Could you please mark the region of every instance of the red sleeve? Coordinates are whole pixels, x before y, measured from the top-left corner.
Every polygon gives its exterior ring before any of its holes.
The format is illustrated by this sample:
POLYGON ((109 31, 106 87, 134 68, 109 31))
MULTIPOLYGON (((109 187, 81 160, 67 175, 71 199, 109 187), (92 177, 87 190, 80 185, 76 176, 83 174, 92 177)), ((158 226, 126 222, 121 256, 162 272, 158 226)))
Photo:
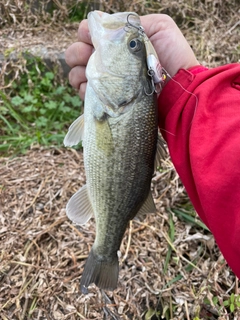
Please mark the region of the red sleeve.
POLYGON ((214 235, 216 241, 229 265, 240 279, 240 64, 232 64, 208 70, 200 66, 187 70, 182 69, 167 83, 159 97, 159 126, 168 145, 172 161, 198 214, 214 235))

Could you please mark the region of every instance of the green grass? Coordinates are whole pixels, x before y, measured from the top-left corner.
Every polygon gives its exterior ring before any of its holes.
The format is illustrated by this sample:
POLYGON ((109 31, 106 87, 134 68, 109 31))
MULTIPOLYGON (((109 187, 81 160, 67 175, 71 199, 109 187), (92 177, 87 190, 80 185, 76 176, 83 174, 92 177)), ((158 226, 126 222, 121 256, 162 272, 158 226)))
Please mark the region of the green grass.
POLYGON ((89 7, 90 3, 90 1, 85 1, 87 2, 77 2, 73 4, 74 5, 68 7, 68 17, 69 21, 74 22, 79 22, 88 16, 87 15, 87 14, 90 9, 89 7))
POLYGON ((186 209, 182 208, 178 209, 174 208, 172 210, 177 217, 186 222, 190 224, 195 225, 200 228, 205 230, 206 231, 210 232, 206 225, 199 219, 198 219, 195 211, 193 210, 186 209))
MULTIPOLYGON (((173 214, 169 213, 169 239, 172 244, 174 241, 175 230, 172 215, 173 214)), ((164 274, 166 274, 168 267, 168 265, 170 261, 172 253, 172 247, 169 243, 168 248, 168 249, 164 265, 164 274)))
MULTIPOLYGON (((0 153, 4 155, 15 153, 23 153, 33 144, 62 146, 64 137, 67 131, 68 126, 80 115, 82 103, 76 91, 69 85, 67 80, 61 82, 55 72, 49 71, 41 59, 28 55, 26 60, 26 64, 24 70, 8 89, 0 90, 0 99, 2 102, 0 105, 0 153)), ((6 86, 11 80, 11 75, 6 81, 6 86)))

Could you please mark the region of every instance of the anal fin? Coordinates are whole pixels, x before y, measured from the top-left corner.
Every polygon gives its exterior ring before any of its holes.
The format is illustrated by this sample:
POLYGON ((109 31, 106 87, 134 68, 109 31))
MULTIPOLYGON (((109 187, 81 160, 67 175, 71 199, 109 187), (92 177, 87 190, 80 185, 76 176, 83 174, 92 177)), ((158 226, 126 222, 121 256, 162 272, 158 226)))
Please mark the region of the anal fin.
POLYGON ((159 166, 160 168, 161 164, 161 159, 164 159, 166 157, 167 153, 167 152, 164 145, 164 141, 159 132, 158 134, 157 147, 155 159, 154 166, 154 171, 156 171, 159 166))
POLYGON ((89 198, 87 189, 87 185, 84 185, 83 187, 72 196, 67 204, 66 209, 66 213, 69 219, 75 223, 81 225, 85 224, 92 216, 93 215, 93 211, 91 203, 89 198))
POLYGON ((138 215, 149 213, 155 213, 156 211, 156 209, 154 201, 152 195, 151 190, 150 190, 147 198, 138 212, 138 215))

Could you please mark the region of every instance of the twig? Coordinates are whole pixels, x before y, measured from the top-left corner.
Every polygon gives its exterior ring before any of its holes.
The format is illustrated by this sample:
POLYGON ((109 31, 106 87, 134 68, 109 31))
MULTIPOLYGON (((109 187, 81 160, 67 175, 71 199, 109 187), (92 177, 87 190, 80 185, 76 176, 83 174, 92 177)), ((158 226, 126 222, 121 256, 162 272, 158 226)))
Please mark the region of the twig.
POLYGON ((39 239, 43 234, 47 233, 54 227, 60 224, 66 220, 67 218, 68 217, 63 217, 61 218, 60 218, 49 226, 48 228, 42 231, 37 235, 36 239, 39 239))
POLYGON ((40 194, 44 186, 47 181, 45 180, 43 180, 40 185, 38 190, 34 198, 30 204, 25 208, 25 210, 26 212, 29 208, 33 207, 31 206, 33 205, 40 194))
POLYGON ((187 320, 190 320, 188 308, 187 301, 185 300, 184 302, 186 313, 187 320))
POLYGON ((232 31, 240 24, 240 20, 234 24, 226 33, 227 34, 231 34, 232 31))
POLYGON ((235 277, 235 294, 237 294, 238 296, 239 292, 239 288, 238 287, 239 281, 237 277, 235 277))
POLYGON ((131 242, 132 228, 132 221, 131 219, 129 225, 128 240, 127 245, 124 256, 123 257, 121 261, 121 264, 125 261, 128 255, 129 250, 131 242))
POLYGON ((82 238, 83 238, 83 234, 71 223, 70 224, 67 220, 66 223, 70 228, 74 230, 74 233, 75 231, 78 235, 79 236, 82 238))
MULTIPOLYGON (((25 266, 29 267, 33 267, 33 268, 41 270, 58 271, 62 272, 66 271, 66 269, 54 268, 40 266, 36 266, 32 264, 27 263, 19 261, 10 260, 9 263, 25 266)), ((79 257, 81 259, 85 259, 89 256, 87 255, 83 255, 79 257)), ((76 265, 75 265, 71 267, 68 267, 68 270, 71 270, 76 268, 76 265)))

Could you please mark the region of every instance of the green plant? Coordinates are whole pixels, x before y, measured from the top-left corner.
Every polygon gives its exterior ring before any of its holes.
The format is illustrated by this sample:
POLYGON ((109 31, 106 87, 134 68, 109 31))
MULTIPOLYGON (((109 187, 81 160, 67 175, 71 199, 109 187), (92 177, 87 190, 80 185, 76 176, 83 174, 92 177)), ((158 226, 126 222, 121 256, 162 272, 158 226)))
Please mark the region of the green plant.
POLYGON ((235 295, 237 294, 232 293, 228 299, 223 301, 223 304, 225 308, 229 308, 230 312, 233 313, 238 309, 239 311, 240 307, 240 295, 235 295))
MULTIPOLYGON (((82 104, 77 94, 66 81, 62 82, 57 76, 55 72, 48 70, 42 60, 29 55, 26 56, 25 63, 25 67, 19 77, 14 80, 9 88, 0 91, 0 97, 2 101, 0 105, 0 152, 24 152, 31 144, 36 143, 44 145, 54 144, 61 145, 65 134, 69 125, 80 115, 81 111, 80 106, 82 104)), ((6 78, 6 84, 11 81, 10 78, 6 78)))
POLYGON ((152 319, 156 320, 161 319, 161 317, 160 319, 161 315, 160 311, 155 311, 157 310, 151 308, 148 310, 147 311, 144 317, 144 320, 154 320, 152 319))
MULTIPOLYGON (((172 215, 173 214, 169 213, 169 239, 171 242, 172 244, 174 241, 174 237, 175 233, 174 224, 173 220, 172 215)), ((170 260, 172 253, 172 247, 169 243, 168 248, 168 250, 164 264, 164 274, 166 274, 169 262, 170 262, 170 260)))
POLYGON ((162 299, 160 298, 156 306, 153 306, 149 307, 149 309, 145 311, 143 320, 169 320, 170 318, 170 309, 172 306, 171 300, 170 298, 169 304, 170 305, 166 304, 163 305, 162 299))
POLYGON ((199 227, 209 232, 209 230, 205 224, 198 218, 197 218, 195 210, 194 211, 192 206, 192 209, 186 208, 188 209, 182 209, 184 208, 178 209, 172 209, 175 215, 184 221, 191 224, 199 227))
POLYGON ((207 298, 204 299, 204 303, 207 305, 211 305, 214 306, 219 315, 221 314, 223 310, 229 314, 233 314, 237 311, 240 311, 240 295, 239 295, 232 293, 231 294, 226 300, 224 300, 219 297, 214 295, 211 299, 211 301, 207 298))
POLYGON ((68 19, 72 22, 78 22, 86 18, 87 14, 89 10, 89 4, 86 0, 85 2, 77 2, 73 5, 68 8, 68 19))

